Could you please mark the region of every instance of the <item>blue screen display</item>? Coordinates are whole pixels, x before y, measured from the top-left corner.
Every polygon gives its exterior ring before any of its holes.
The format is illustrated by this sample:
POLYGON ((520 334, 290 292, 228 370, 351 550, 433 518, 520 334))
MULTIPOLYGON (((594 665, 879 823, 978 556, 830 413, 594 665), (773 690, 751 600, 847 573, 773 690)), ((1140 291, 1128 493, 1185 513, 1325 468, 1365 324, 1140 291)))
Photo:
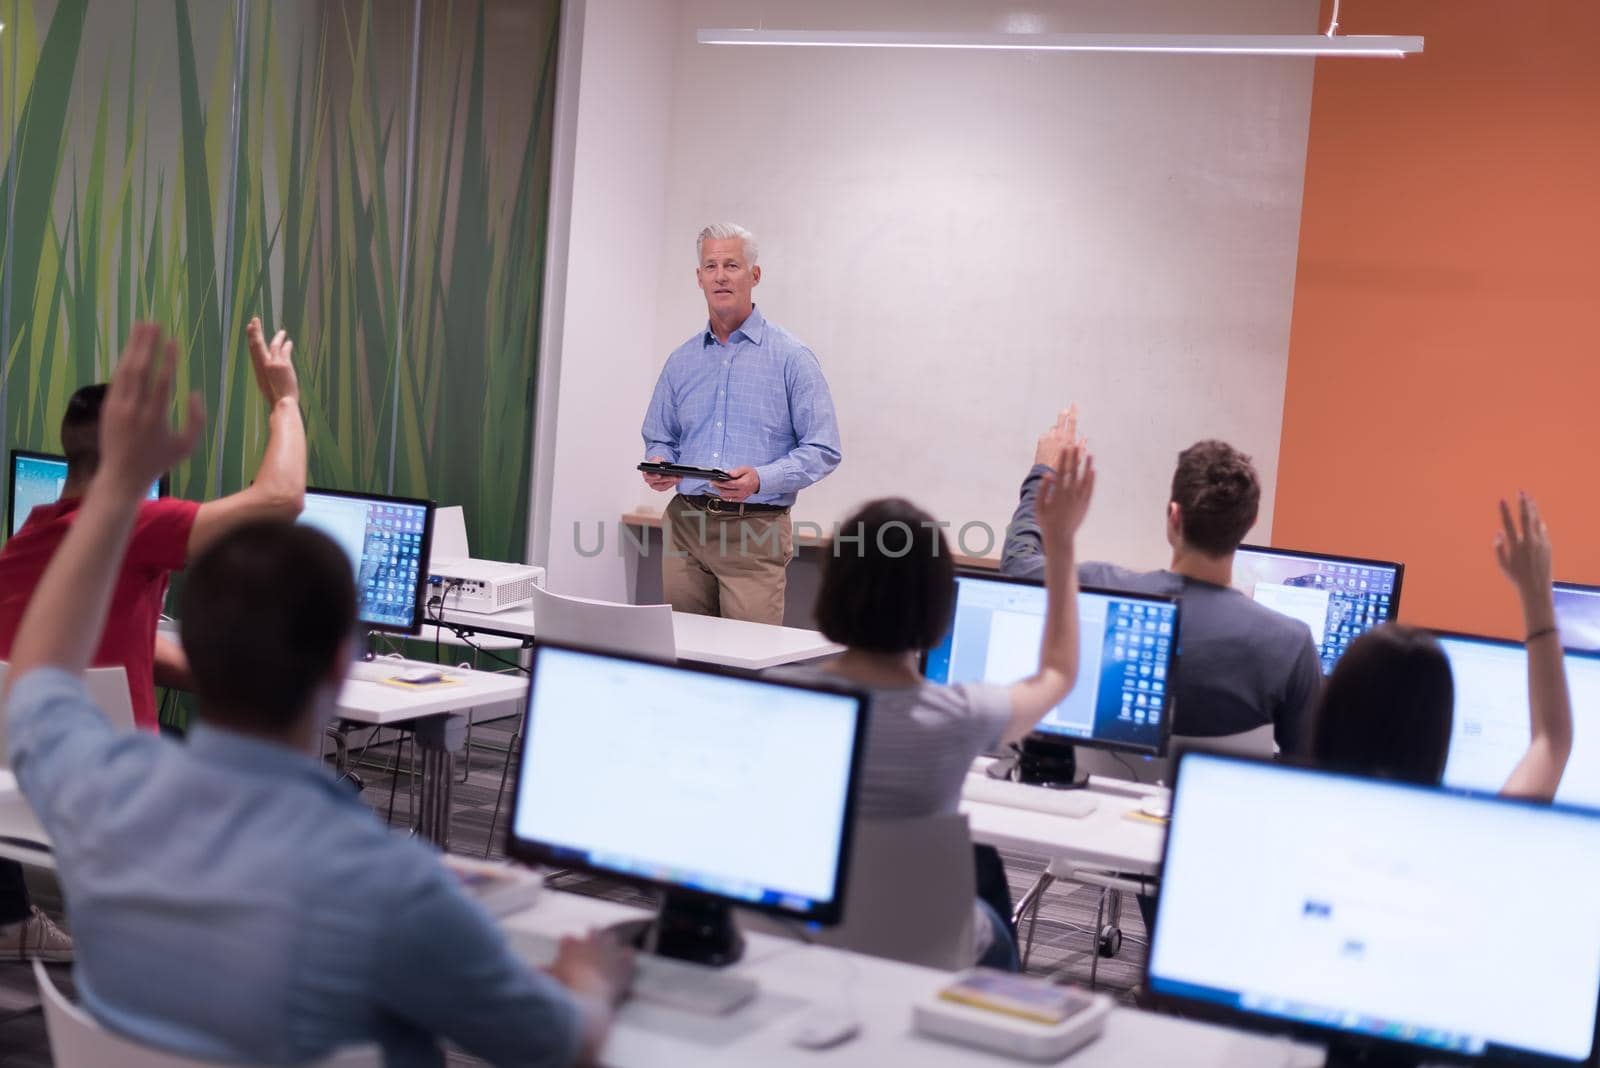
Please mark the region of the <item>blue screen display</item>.
POLYGON ((364 624, 376 627, 407 629, 413 625, 419 595, 419 574, 426 555, 424 539, 428 529, 428 506, 372 497, 337 495, 308 490, 299 523, 315 527, 333 539, 345 551, 355 575, 360 602, 359 617, 364 624))
MULTIPOLYGON (((1035 729, 1046 734, 1156 752, 1162 744, 1178 651, 1178 605, 1172 601, 1129 594, 1084 590, 1079 592, 1080 652, 1078 681, 1071 693, 1035 729)), ((925 677, 940 683, 983 682, 1011 684, 1036 672, 1044 627, 1045 591, 1041 585, 958 575, 957 603, 951 632, 927 655, 925 677)))
POLYGON ((1600 651, 1600 587, 1557 583, 1554 587, 1555 609, 1563 646, 1569 649, 1585 651, 1600 651))
MULTIPOLYGON (((63 458, 17 455, 12 458, 11 484, 13 521, 10 533, 15 534, 25 523, 32 510, 37 506, 52 504, 59 500, 67 477, 67 461, 63 458)), ((160 497, 159 480, 149 491, 150 500, 160 497)))
POLYGON ((1402 570, 1401 565, 1336 557, 1323 557, 1245 546, 1234 555, 1233 586, 1257 602, 1306 623, 1318 647, 1324 673, 1329 673, 1348 645, 1368 629, 1396 618, 1399 606, 1399 587, 1402 570))

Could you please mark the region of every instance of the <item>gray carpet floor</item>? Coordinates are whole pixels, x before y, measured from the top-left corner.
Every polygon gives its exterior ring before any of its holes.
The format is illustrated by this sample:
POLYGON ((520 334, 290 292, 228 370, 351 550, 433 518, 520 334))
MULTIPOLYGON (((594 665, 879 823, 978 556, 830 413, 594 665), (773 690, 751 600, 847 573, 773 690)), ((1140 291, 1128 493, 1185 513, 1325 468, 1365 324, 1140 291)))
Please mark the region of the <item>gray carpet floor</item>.
MULTIPOLYGON (((1089 985, 1099 890, 1057 884, 1047 892, 1040 907, 1028 973, 1089 985)), ((482 856, 490 842, 490 826, 514 719, 475 726, 464 781, 456 781, 451 848, 467 856, 482 856)), ((50 1068, 49 1050, 39 1012, 16 1011, 34 1000, 31 973, 23 966, 0 964, 0 1068, 50 1068)), ((365 781, 363 796, 379 815, 400 827, 410 826, 412 799, 408 794, 409 746, 397 746, 386 732, 362 750, 370 735, 363 730, 352 738, 354 754, 363 760, 355 772, 365 781), (391 772, 400 749, 399 776, 391 772)), ((1145 956, 1145 932, 1133 900, 1128 899, 1119 922, 1125 938, 1118 956, 1099 960, 1097 987, 1130 1002, 1140 979, 1145 956)), ((559 889, 646 906, 649 898, 624 883, 577 874, 556 877, 559 889)), ((1013 898, 1019 901, 1043 870, 1045 858, 1008 851, 1002 853, 1013 898)), ((30 876, 38 905, 59 915, 60 898, 48 875, 30 876)), ((503 856, 505 811, 503 805, 488 855, 503 856)), ((453 1052, 451 1065, 477 1065, 479 1061, 453 1052)), ((70 984, 70 969, 56 968, 57 982, 70 984)))

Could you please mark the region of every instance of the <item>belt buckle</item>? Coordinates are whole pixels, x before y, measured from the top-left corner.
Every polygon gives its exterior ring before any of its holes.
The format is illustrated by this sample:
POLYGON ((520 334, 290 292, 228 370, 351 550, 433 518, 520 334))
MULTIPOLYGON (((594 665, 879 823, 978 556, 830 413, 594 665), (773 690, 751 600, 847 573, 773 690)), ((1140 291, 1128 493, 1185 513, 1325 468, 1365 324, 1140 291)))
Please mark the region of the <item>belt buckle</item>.
POLYGON ((715 514, 721 514, 724 510, 724 506, 725 502, 719 497, 712 495, 707 495, 705 506, 705 511, 715 514))

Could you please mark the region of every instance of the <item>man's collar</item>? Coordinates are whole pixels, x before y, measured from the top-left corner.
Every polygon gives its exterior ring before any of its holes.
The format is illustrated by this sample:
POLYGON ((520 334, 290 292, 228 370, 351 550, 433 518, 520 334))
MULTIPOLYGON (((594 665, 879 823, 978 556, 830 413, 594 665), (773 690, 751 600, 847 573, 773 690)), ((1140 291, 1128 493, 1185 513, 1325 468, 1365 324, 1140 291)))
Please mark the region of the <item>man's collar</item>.
MULTIPOLYGON (((753 306, 751 312, 740 326, 730 333, 729 339, 730 343, 741 335, 747 340, 756 345, 762 344, 766 324, 758 306, 753 306)), ((716 340, 715 334, 709 321, 704 336, 705 341, 709 343, 716 340)))

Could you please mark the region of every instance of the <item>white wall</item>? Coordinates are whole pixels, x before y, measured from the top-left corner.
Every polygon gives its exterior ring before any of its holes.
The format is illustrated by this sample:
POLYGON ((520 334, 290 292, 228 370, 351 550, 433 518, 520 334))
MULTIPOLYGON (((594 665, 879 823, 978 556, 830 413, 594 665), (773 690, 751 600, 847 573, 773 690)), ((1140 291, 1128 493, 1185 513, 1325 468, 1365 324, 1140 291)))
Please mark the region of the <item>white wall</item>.
MULTIPOLYGON (((631 468, 640 458, 639 426, 660 360, 655 339, 664 211, 673 49, 668 45, 677 29, 677 4, 651 0, 587 0, 583 5, 581 72, 576 108, 568 241, 558 347, 545 351, 538 442, 555 444, 534 459, 548 493, 535 492, 534 501, 548 500, 547 510, 530 525, 547 524, 546 564, 554 590, 625 600, 624 564, 616 551, 616 518, 634 505, 640 478, 631 468), (605 552, 590 559, 580 554, 572 532, 579 521, 586 527, 584 547, 594 548, 596 522, 607 524, 605 552)), ((549 270, 563 269, 553 258, 549 270)))
POLYGON ((638 169, 603 174, 604 190, 577 183, 587 217, 574 208, 570 283, 593 291, 566 303, 609 312, 598 324, 572 322, 562 369, 559 483, 577 492, 553 511, 552 583, 571 591, 613 596, 623 570, 613 551, 584 562, 570 548, 570 514, 581 514, 588 530, 635 505, 665 503, 637 482, 638 421, 665 354, 704 323, 704 307, 692 278, 694 233, 710 219, 738 220, 762 237, 762 309, 816 349, 841 413, 845 460, 833 476, 802 494, 796 518, 830 523, 870 496, 903 493, 955 525, 978 520, 1003 530, 1038 433, 1067 401, 1077 399, 1103 475, 1082 553, 1152 567, 1165 562, 1162 509, 1176 451, 1202 436, 1221 436, 1254 453, 1265 483, 1260 539, 1270 537, 1312 73, 1311 60, 709 47, 693 43, 696 27, 733 26, 1197 32, 1310 32, 1316 0, 1042 0, 1004 5, 961 0, 763 0, 638 0, 626 5, 636 33, 608 21, 590 28, 627 40, 606 48, 607 69, 590 69, 600 38, 585 41, 579 171, 587 142, 613 146, 606 160, 638 169), (583 259, 583 243, 632 228, 624 256, 583 259), (605 270, 604 285, 579 274, 605 270))

